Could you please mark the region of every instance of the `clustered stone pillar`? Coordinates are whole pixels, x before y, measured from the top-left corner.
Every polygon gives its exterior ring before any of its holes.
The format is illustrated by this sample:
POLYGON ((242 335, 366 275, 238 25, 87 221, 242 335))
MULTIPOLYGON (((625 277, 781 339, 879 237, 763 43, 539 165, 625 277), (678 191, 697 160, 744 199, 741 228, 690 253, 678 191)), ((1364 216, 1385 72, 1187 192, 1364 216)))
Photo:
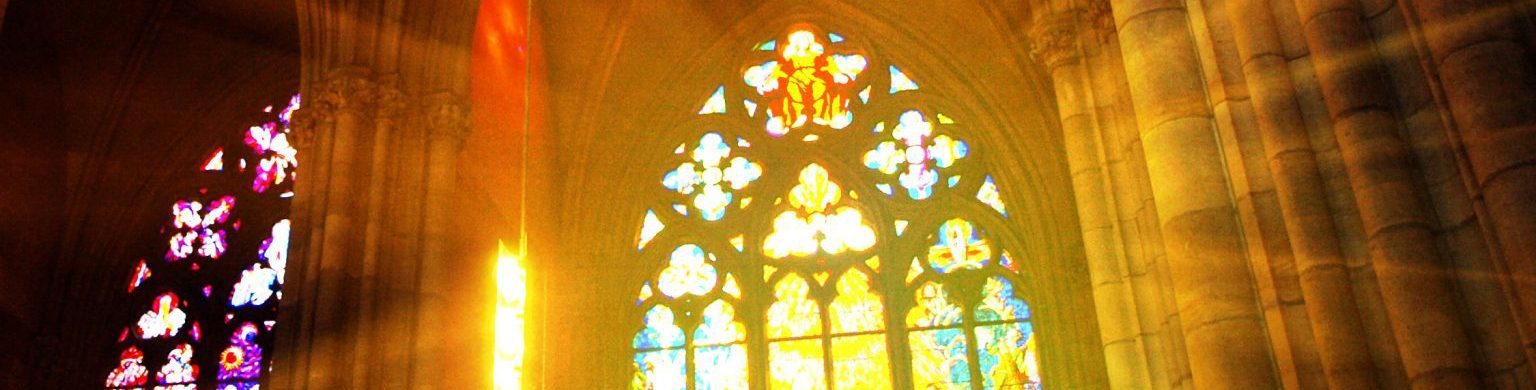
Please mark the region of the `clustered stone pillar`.
POLYGON ((1093 286, 1095 303, 1111 386, 1115 388, 1150 388, 1147 360, 1139 333, 1137 310, 1129 282, 1123 278, 1123 252, 1114 227, 1113 194, 1105 188, 1105 168, 1098 157, 1101 148, 1094 113, 1089 103, 1090 85, 1083 67, 1077 32, 1078 12, 1057 12, 1035 22, 1032 53, 1043 60, 1053 78, 1067 150, 1068 162, 1077 199, 1080 223, 1093 286))
POLYGON ((1527 361, 1536 361, 1536 163, 1536 90, 1536 64, 1532 64, 1530 43, 1522 35, 1518 17, 1522 10, 1513 2, 1498 1, 1476 2, 1409 0, 1409 5, 1422 29, 1432 72, 1437 73, 1450 114, 1452 138, 1461 140, 1473 182, 1470 188, 1481 202, 1479 217, 1487 220, 1493 231, 1495 250, 1501 255, 1512 307, 1520 323, 1527 361))
POLYGON ((449 93, 439 93, 425 97, 423 106, 428 124, 427 173, 422 254, 419 267, 419 276, 415 348, 418 353, 426 353, 436 358, 424 360, 413 365, 413 382, 428 384, 448 383, 445 375, 451 345, 445 341, 451 329, 442 329, 444 325, 451 323, 449 310, 453 303, 446 299, 449 294, 447 285, 457 244, 453 233, 458 227, 451 215, 453 208, 451 204, 456 188, 458 176, 458 156, 469 130, 468 106, 465 97, 449 93))
POLYGON ((373 389, 440 388, 449 383, 471 387, 490 378, 472 379, 479 366, 458 363, 462 341, 449 339, 452 329, 474 325, 461 322, 478 310, 470 305, 455 305, 448 301, 451 272, 465 263, 451 214, 458 195, 458 162, 469 128, 467 97, 469 41, 475 7, 465 2, 393 0, 361 3, 326 0, 301 0, 299 5, 304 56, 303 107, 296 113, 294 135, 303 167, 295 187, 293 245, 285 298, 281 302, 276 352, 269 361, 274 370, 265 386, 280 389, 368 388, 373 389))
POLYGON ((1129 83, 1165 243, 1195 388, 1273 388, 1278 386, 1264 325, 1246 260, 1242 234, 1223 163, 1220 142, 1216 135, 1195 44, 1189 33, 1189 19, 1182 0, 1118 0, 1111 3, 1118 30, 1129 83))
POLYGON ((1340 298, 1354 296, 1327 200, 1327 193, 1317 166, 1296 97, 1294 84, 1287 66, 1268 2, 1263 0, 1227 0, 1225 9, 1233 21, 1232 32, 1243 70, 1273 177, 1285 226, 1295 257, 1302 290, 1329 387, 1340 388, 1377 388, 1370 351, 1354 300, 1340 298))
POLYGON ((1385 302, 1410 383, 1417 388, 1475 388, 1479 386, 1466 329, 1459 316, 1454 288, 1434 240, 1433 221, 1417 177, 1417 165, 1398 133, 1398 123, 1390 110, 1390 90, 1381 73, 1382 69, 1358 5, 1352 0, 1300 0, 1296 2, 1308 43, 1316 57, 1315 64, 1325 100, 1334 123, 1349 179, 1360 209, 1385 302))
POLYGON ((1514 15, 1526 11, 1515 3, 1411 0, 1407 6, 1352 0, 1120 0, 1108 7, 1115 23, 1097 23, 1094 1, 1081 13, 1075 4, 1041 3, 1028 37, 1037 57, 1053 79, 1108 361, 1115 388, 1180 387, 1178 358, 1187 358, 1194 387, 1423 388, 1530 388, 1536 345, 1536 254, 1536 167, 1536 82, 1527 27, 1514 15), (1149 337, 1158 293, 1169 285, 1178 305, 1168 317, 1183 327, 1165 339, 1149 337), (1144 169, 1160 227, 1133 232, 1139 169, 1144 169), (1156 271, 1138 240, 1157 240, 1150 248, 1167 248, 1167 279, 1134 277, 1138 267, 1156 271), (1100 45, 1075 37, 1080 25, 1098 26, 1100 45), (1466 193, 1444 187, 1457 169, 1467 178, 1466 193), (1133 109, 1116 109, 1113 97, 1123 83, 1133 109), (1304 314, 1259 310, 1258 304, 1299 306, 1304 314), (1140 352, 1115 345, 1139 329, 1140 352), (1492 249, 1497 267, 1484 267, 1478 241, 1492 249), (1317 369, 1301 370, 1303 353, 1321 358, 1317 369), (1440 124, 1425 120, 1424 114, 1444 113, 1440 124), (1124 57, 1090 53, 1111 47, 1124 57), (1118 132, 1129 119, 1140 132, 1118 132), (1272 179, 1274 192, 1266 203, 1260 201, 1272 179), (1323 373, 1327 382, 1294 378, 1323 373), (1164 340, 1181 347, 1152 349, 1164 340))
POLYGON ((1118 36, 1108 0, 1088 1, 1081 21, 1083 38, 1078 40, 1085 57, 1084 63, 1092 88, 1091 95, 1101 139, 1102 154, 1109 176, 1108 185, 1116 204, 1115 210, 1125 262, 1125 278, 1133 295, 1140 339, 1144 346, 1151 388, 1188 388, 1191 380, 1180 320, 1173 296, 1170 272, 1143 150, 1131 100, 1118 36))

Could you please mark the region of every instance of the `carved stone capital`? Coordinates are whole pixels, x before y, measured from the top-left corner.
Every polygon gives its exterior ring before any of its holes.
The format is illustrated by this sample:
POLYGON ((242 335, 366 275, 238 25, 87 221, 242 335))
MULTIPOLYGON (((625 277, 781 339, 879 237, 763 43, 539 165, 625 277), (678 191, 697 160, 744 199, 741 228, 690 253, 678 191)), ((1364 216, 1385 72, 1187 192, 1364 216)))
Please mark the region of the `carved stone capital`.
POLYGON ((392 74, 380 78, 377 84, 377 113, 379 120, 388 121, 396 121, 403 115, 408 108, 408 99, 399 86, 400 83, 397 75, 392 74))
POLYGON ((428 137, 434 140, 440 139, 456 141, 462 143, 470 131, 470 107, 468 103, 468 99, 464 96, 449 92, 440 92, 424 96, 421 101, 422 108, 428 127, 428 137))
POLYGON ((1051 13, 1039 19, 1030 31, 1030 53, 1033 58, 1045 65, 1047 69, 1053 69, 1077 59, 1082 55, 1078 41, 1079 25, 1082 20, 1081 12, 1076 10, 1051 13))
POLYGON ((1090 0, 1087 5, 1083 18, 1084 25, 1090 34, 1101 42, 1106 40, 1117 31, 1109 0, 1090 0))
POLYGON ((374 105, 377 95, 377 88, 370 76, 370 72, 366 68, 356 67, 345 67, 336 69, 328 74, 322 86, 320 99, 332 109, 338 112, 365 112, 374 105))
POLYGON ((301 150, 308 150, 315 145, 316 135, 319 131, 319 127, 330 120, 331 113, 327 110, 328 105, 307 105, 292 113, 289 137, 294 146, 301 150))

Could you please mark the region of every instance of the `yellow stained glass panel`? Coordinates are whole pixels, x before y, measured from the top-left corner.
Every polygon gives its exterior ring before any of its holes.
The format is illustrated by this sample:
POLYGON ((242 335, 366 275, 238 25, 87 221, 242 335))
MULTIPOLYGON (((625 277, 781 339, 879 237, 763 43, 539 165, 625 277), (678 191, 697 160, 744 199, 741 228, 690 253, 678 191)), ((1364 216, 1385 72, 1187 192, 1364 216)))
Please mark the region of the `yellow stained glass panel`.
POLYGON ((809 285, 805 279, 796 274, 788 274, 775 285, 774 292, 776 300, 769 308, 767 314, 767 336, 772 339, 817 335, 821 334, 820 308, 817 303, 809 298, 809 285))
POLYGON ((831 331, 835 334, 883 330, 884 326, 884 312, 880 297, 872 291, 868 277, 860 270, 854 269, 845 273, 838 281, 836 287, 838 295, 829 306, 831 331))
POLYGON ((791 390, 826 389, 822 343, 820 339, 810 339, 806 340, 769 342, 769 388, 791 390))
POLYGON ((838 389, 891 389, 889 362, 884 334, 878 333, 865 335, 836 337, 832 339, 832 351, 834 387, 838 389))

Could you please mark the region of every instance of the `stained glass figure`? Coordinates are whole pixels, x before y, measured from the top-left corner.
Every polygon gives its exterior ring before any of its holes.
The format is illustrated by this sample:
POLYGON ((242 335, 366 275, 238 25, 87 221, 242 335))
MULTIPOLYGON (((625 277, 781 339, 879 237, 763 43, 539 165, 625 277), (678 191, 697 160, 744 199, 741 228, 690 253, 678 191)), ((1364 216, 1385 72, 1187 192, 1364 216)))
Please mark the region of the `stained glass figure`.
POLYGON ((929 263, 937 272, 944 273, 959 269, 977 269, 985 265, 992 255, 990 243, 985 239, 981 238, 980 234, 972 224, 962 219, 950 219, 940 226, 935 244, 929 248, 927 258, 929 263))
POLYGON ((874 245, 876 240, 873 228, 865 222, 862 213, 853 207, 839 205, 842 195, 840 186, 830 180, 828 172, 818 164, 810 164, 801 171, 798 184, 791 189, 789 202, 793 209, 780 212, 773 222, 772 232, 764 239, 764 254, 776 260, 791 256, 803 257, 817 253, 836 254, 848 251, 860 251, 868 249, 874 245))
POLYGON ((181 300, 175 293, 163 293, 156 298, 152 305, 151 310, 143 314, 138 321, 138 328, 141 339, 149 339, 159 337, 169 337, 176 336, 186 321, 187 315, 181 308, 181 300))
POLYGON ((165 259, 173 261, 184 259, 195 253, 208 258, 219 258, 225 251, 227 246, 225 225, 229 220, 236 201, 233 196, 223 196, 212 201, 205 207, 200 201, 179 201, 172 207, 173 226, 176 231, 169 240, 169 248, 165 259))
MULTIPOLYGON (((700 138, 698 146, 692 150, 691 161, 682 163, 674 170, 666 173, 662 181, 664 186, 681 194, 693 196, 692 205, 699 210, 702 218, 709 221, 715 221, 724 217, 728 205, 732 204, 734 191, 739 191, 760 177, 763 171, 759 164, 740 156, 725 160, 731 156, 732 149, 719 133, 706 133, 700 138)), ((679 210, 685 216, 687 211, 679 210)))
POLYGON ((810 31, 800 30, 789 33, 778 59, 748 68, 743 74, 744 81, 768 101, 766 129, 772 136, 782 136, 790 130, 812 123, 841 130, 852 122, 852 113, 849 109, 849 97, 853 95, 850 85, 868 64, 864 56, 853 54, 827 54, 825 45, 810 31))
POLYGON ((726 126, 739 119, 761 120, 769 136, 763 139, 723 135, 725 130, 707 128, 698 141, 679 144, 664 158, 687 158, 662 176, 663 188, 682 197, 668 201, 677 215, 646 210, 635 242, 639 255, 651 257, 648 247, 664 229, 689 241, 674 248, 656 279, 641 284, 636 304, 644 313, 643 328, 635 335, 632 389, 745 389, 750 378, 769 389, 878 389, 910 384, 914 389, 1041 388, 1029 307, 1013 287, 1022 267, 976 221, 974 214, 991 212, 949 203, 979 202, 1008 218, 997 180, 965 158, 975 158, 949 115, 906 105, 926 97, 912 77, 894 64, 874 63, 841 35, 806 26, 743 48, 758 51, 767 61, 746 64, 740 77, 756 94, 728 97, 724 87, 719 85, 697 111, 722 120, 698 120, 694 126, 726 126), (896 113, 896 118, 859 123, 871 132, 836 133, 853 123, 855 109, 896 113), (790 187, 786 195, 753 202, 751 183, 790 187), (887 66, 888 85, 863 74, 869 66, 887 66), (889 299, 916 301, 894 317, 887 314, 889 299), (762 336, 761 350, 748 360, 748 333, 762 336), (756 142, 762 151, 790 155, 739 156, 756 142), (883 265, 876 253, 902 253, 918 249, 883 265), (794 166, 802 167, 795 177, 769 177, 768 173, 786 176, 794 166), (948 193, 977 186, 974 196, 948 193), (729 248, 718 258, 703 248, 729 248), (872 92, 888 86, 893 99, 872 92), (727 108, 741 100, 740 114, 727 108), (865 166, 844 173, 849 163, 865 166), (1001 269, 990 265, 995 254, 1001 269))
POLYGON ((896 174, 899 184, 907 190, 909 198, 919 200, 932 197, 933 187, 941 176, 938 169, 947 168, 969 153, 968 145, 947 135, 934 135, 934 127, 920 111, 910 110, 901 114, 897 125, 890 133, 893 139, 882 142, 864 154, 863 161, 865 166, 887 175, 896 174))
POLYGON ((220 354, 218 379, 222 381, 256 379, 260 376, 262 365, 262 350, 257 341, 258 329, 255 324, 247 322, 240 325, 230 338, 230 345, 220 354))
POLYGON ((982 298, 974 311, 977 322, 990 325, 977 326, 976 331, 979 365, 983 374, 980 379, 986 388, 1040 388, 1034 340, 1034 334, 1027 303, 1015 296, 1013 286, 1007 279, 995 276, 987 279, 982 286, 982 298))
POLYGON ((105 383, 106 387, 116 388, 144 386, 147 382, 148 370, 144 363, 144 354, 136 347, 130 346, 121 353, 118 365, 108 376, 105 383))
POLYGON ((707 253, 697 245, 687 244, 678 247, 671 253, 669 266, 662 270, 658 278, 658 286, 661 293, 670 297, 678 297, 684 294, 702 295, 712 290, 716 284, 718 276, 715 267, 710 264, 714 262, 714 256, 707 253))
POLYGON ((915 330, 908 333, 908 341, 912 356, 911 366, 914 388, 925 389, 970 389, 970 364, 966 355, 967 345, 966 336, 961 328, 943 328, 930 330, 915 330))

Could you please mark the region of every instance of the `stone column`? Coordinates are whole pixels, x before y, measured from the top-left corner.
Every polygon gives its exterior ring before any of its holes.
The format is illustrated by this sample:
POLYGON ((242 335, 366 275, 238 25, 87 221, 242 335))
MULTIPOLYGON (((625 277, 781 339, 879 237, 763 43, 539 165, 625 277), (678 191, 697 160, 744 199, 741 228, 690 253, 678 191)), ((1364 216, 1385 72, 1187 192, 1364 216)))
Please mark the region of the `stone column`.
POLYGON ((1124 278, 1124 251, 1119 241, 1112 208, 1115 195, 1105 188, 1106 178, 1101 158, 1103 146, 1099 142, 1099 124, 1090 105, 1092 91, 1085 72, 1077 27, 1080 11, 1058 11, 1037 19, 1030 35, 1032 55, 1043 63, 1052 76, 1083 237, 1085 257, 1088 261, 1101 337, 1111 387, 1117 389, 1150 388, 1147 358, 1140 338, 1137 312, 1130 286, 1124 278))
MULTIPOLYGON (((372 137, 367 186, 365 226, 362 233, 363 237, 359 286, 355 304, 356 315, 354 320, 358 322, 357 334, 359 340, 373 340, 380 335, 391 334, 379 332, 378 325, 385 317, 379 313, 379 306, 389 306, 389 293, 380 289, 388 284, 381 280, 388 274, 387 249, 381 242, 388 227, 386 211, 394 207, 387 196, 388 169, 392 164, 392 138, 404 113, 404 94, 400 91, 398 78, 393 75, 379 78, 376 90, 376 115, 372 137), (379 304, 380 299, 385 299, 384 304, 379 304)), ((365 342, 353 343, 353 353, 357 362, 352 368, 352 383, 361 384, 370 383, 370 374, 374 372, 372 366, 379 363, 377 356, 385 348, 377 348, 381 344, 365 342)))
MULTIPOLYGON (((287 298, 279 301, 280 326, 276 328, 277 339, 274 344, 274 355, 280 355, 269 360, 284 359, 283 367, 308 367, 309 354, 296 352, 277 352, 282 351, 298 351, 309 346, 307 342, 313 332, 313 312, 299 309, 313 304, 311 288, 315 283, 318 248, 309 243, 318 242, 323 228, 321 212, 326 198, 325 189, 318 184, 325 182, 330 129, 333 125, 333 115, 330 102, 320 99, 322 88, 313 86, 301 91, 302 107, 293 114, 292 137, 303 171, 295 175, 294 192, 304 194, 294 196, 291 212, 290 249, 289 265, 285 273, 283 291, 287 298)), ((280 388, 291 387, 302 370, 286 370, 272 376, 268 382, 271 386, 280 388)))
POLYGON ((1274 388, 1279 386, 1250 270, 1247 266, 1242 235, 1224 166, 1198 57, 1183 2, 1175 0, 1117 0, 1112 2, 1134 106, 1148 164, 1152 187, 1166 245, 1195 388, 1274 388))
POLYGON ((1309 48, 1315 56, 1318 77, 1336 132, 1351 186, 1358 202, 1382 292, 1411 386, 1418 388, 1476 388, 1480 386, 1471 358, 1470 341, 1461 320, 1450 278, 1435 243, 1434 226, 1418 177, 1417 167, 1407 146, 1398 135, 1398 124, 1391 111, 1390 93, 1359 6, 1354 0, 1296 0, 1309 48))
POLYGON ((458 157, 469 130, 469 110, 467 98, 447 91, 425 96, 420 107, 426 115, 427 136, 426 193, 423 209, 422 257, 419 264, 417 312, 414 357, 426 356, 412 366, 412 388, 435 388, 445 382, 447 365, 466 358, 454 355, 448 347, 448 333, 454 329, 467 329, 485 324, 457 323, 458 317, 449 315, 448 304, 450 264, 455 263, 455 248, 459 247, 454 232, 457 226, 451 215, 453 209, 452 204, 457 187, 458 157))
POLYGON ((1260 0, 1227 0, 1225 10, 1233 21, 1232 30, 1252 101, 1287 232, 1294 254, 1302 291, 1329 387, 1344 389, 1377 387, 1371 356, 1357 310, 1352 299, 1354 295, 1327 202, 1327 194, 1315 161, 1299 106, 1268 1, 1260 0))
POLYGON ((1450 112, 1451 138, 1464 146, 1474 199, 1479 199, 1479 217, 1490 223, 1494 251, 1501 256, 1514 311, 1519 322, 1528 361, 1536 361, 1536 218, 1536 149, 1536 69, 1531 60, 1531 49, 1521 33, 1518 17, 1523 11, 1515 3, 1502 1, 1470 2, 1410 0, 1406 6, 1418 24, 1429 52, 1428 70, 1439 77, 1442 97, 1450 112))
POLYGON ((1178 388, 1190 386, 1190 376, 1180 323, 1173 295, 1162 236, 1148 176, 1145 155, 1138 132, 1118 36, 1108 0, 1097 0, 1088 2, 1084 15, 1086 32, 1084 65, 1093 86, 1092 98, 1095 103, 1105 164, 1110 177, 1109 187, 1115 195, 1117 220, 1122 236, 1126 268, 1125 278, 1132 291, 1152 388, 1178 388))
POLYGON ((354 329, 358 328, 355 310, 350 310, 357 285, 363 249, 362 235, 366 214, 366 194, 373 128, 374 86, 369 69, 359 67, 346 67, 332 71, 325 83, 325 90, 319 98, 326 101, 334 110, 334 125, 331 129, 330 156, 327 162, 328 180, 321 184, 332 201, 326 205, 321 216, 325 227, 314 247, 320 252, 307 260, 316 262, 314 281, 310 287, 314 306, 332 308, 315 312, 309 355, 313 369, 308 372, 308 383, 319 388, 348 387, 353 356, 354 329))
POLYGON ((458 97, 467 89, 470 36, 474 23, 475 2, 386 0, 380 1, 300 0, 297 6, 300 16, 305 107, 300 110, 299 138, 311 136, 313 145, 300 150, 305 169, 298 175, 293 259, 282 305, 277 348, 274 352, 270 388, 438 388, 453 383, 474 388, 473 383, 449 378, 480 375, 481 365, 455 363, 465 360, 443 336, 459 328, 484 327, 489 323, 463 323, 481 310, 470 305, 452 305, 444 300, 445 285, 460 256, 448 205, 456 196, 457 157, 467 130, 467 102, 458 97))

